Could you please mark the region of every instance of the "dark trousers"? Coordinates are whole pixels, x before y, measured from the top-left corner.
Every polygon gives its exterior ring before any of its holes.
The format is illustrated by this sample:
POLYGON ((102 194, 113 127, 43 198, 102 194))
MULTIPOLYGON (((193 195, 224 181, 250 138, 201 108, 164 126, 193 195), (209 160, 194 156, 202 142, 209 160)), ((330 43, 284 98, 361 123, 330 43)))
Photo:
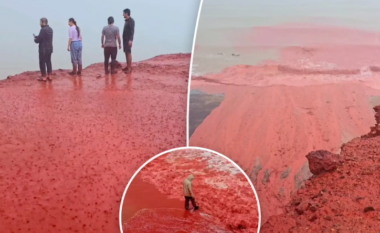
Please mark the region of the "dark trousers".
POLYGON ((191 201, 193 207, 195 208, 196 206, 195 199, 193 197, 185 196, 185 209, 188 210, 189 208, 189 201, 191 201))
POLYGON ((52 74, 52 68, 51 57, 52 53, 51 52, 41 51, 39 53, 39 63, 41 75, 43 77, 47 76, 45 75, 47 74, 52 74))
POLYGON ((105 71, 108 71, 109 58, 111 57, 111 71, 113 71, 115 70, 117 53, 117 47, 105 47, 104 50, 104 56, 105 60, 104 61, 104 65, 105 71))

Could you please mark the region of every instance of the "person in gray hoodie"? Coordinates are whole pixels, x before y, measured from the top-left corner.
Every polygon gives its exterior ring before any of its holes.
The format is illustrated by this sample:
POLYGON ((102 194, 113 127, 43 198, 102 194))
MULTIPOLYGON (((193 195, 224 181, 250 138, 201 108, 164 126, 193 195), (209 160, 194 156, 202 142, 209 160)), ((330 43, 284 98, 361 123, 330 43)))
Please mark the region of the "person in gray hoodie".
POLYGON ((185 205, 185 209, 188 210, 189 210, 189 202, 190 200, 192 204, 194 208, 194 210, 196 210, 200 208, 196 205, 194 195, 192 188, 192 181, 194 177, 191 173, 184 181, 184 189, 185 205))

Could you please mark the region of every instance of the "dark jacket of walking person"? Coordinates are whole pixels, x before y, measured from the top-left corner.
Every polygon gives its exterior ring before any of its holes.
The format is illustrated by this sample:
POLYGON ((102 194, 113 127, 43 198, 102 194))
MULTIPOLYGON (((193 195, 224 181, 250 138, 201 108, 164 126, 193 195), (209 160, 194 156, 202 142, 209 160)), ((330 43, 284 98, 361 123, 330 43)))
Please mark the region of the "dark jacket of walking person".
POLYGON ((40 81, 46 81, 46 76, 47 74, 49 80, 52 80, 52 69, 51 56, 53 52, 53 32, 52 28, 48 25, 48 21, 45 17, 40 19, 40 24, 41 28, 38 36, 34 36, 34 41, 39 44, 39 65, 41 74, 41 78, 37 79, 40 81))
POLYGON ((77 25, 77 23, 74 18, 70 18, 68 23, 70 27, 69 30, 69 39, 68 46, 67 50, 70 51, 72 66, 73 66, 73 70, 68 74, 73 75, 81 75, 82 69, 82 38, 80 29, 77 25))
POLYGON ((123 48, 126 56, 127 66, 128 67, 123 68, 124 71, 131 72, 132 60, 131 50, 134 37, 135 27, 135 22, 133 18, 129 16, 131 15, 130 9, 126 9, 123 11, 123 15, 125 19, 125 22, 123 32, 123 48))
POLYGON ((105 73, 108 74, 109 72, 108 65, 109 67, 109 59, 111 56, 111 74, 115 74, 117 72, 115 71, 117 52, 117 41, 119 45, 119 49, 121 49, 121 41, 119 33, 119 29, 117 26, 113 25, 114 23, 114 18, 109 16, 108 21, 108 25, 103 28, 102 33, 101 42, 102 44, 102 48, 104 48, 104 65, 105 73))
POLYGON ((192 188, 192 181, 194 177, 191 173, 184 181, 184 189, 185 205, 185 209, 188 210, 189 210, 189 201, 191 201, 192 205, 194 208, 194 210, 197 210, 199 207, 196 205, 194 195, 192 188))

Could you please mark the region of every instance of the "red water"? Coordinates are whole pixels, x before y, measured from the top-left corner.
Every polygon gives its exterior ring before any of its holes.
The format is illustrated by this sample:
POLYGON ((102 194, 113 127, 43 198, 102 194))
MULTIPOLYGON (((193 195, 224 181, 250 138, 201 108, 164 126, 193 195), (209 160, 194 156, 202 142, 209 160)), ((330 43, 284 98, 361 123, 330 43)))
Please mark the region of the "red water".
POLYGON ((149 158, 162 151, 186 144, 186 117, 187 83, 190 58, 188 53, 161 56, 134 64, 134 71, 130 76, 122 73, 106 78, 103 74, 103 64, 97 64, 87 67, 83 72, 82 78, 68 76, 66 71, 55 71, 53 83, 37 83, 38 72, 27 72, 0 82, 0 192, 2 196, 0 203, 0 232, 120 232, 118 216, 122 194, 132 174, 149 158))
POLYGON ((184 202, 177 199, 171 199, 166 195, 162 193, 152 184, 143 181, 139 172, 134 178, 126 193, 122 207, 122 223, 124 223, 138 212, 144 209, 157 209, 161 208, 166 209, 175 209, 182 210, 182 213, 178 217, 188 212, 184 208, 184 202))
POLYGON ((373 96, 380 96, 380 75, 368 67, 377 65, 380 48, 380 43, 376 43, 376 33, 338 27, 305 25, 297 25, 255 28, 247 32, 239 39, 242 44, 255 46, 259 48, 278 48, 278 61, 265 62, 257 66, 236 66, 227 68, 221 73, 192 78, 191 89, 199 89, 211 93, 224 93, 224 100, 203 122, 195 131, 190 140, 190 145, 209 148, 224 154, 239 164, 252 178, 258 191, 262 212, 262 224, 271 216, 284 212, 283 206, 288 203, 296 190, 304 185, 304 181, 311 176, 304 156, 312 150, 324 149, 333 152, 337 152, 341 144, 366 133, 374 123, 372 107, 369 98, 373 96))
POLYGON ((184 200, 174 199, 160 192, 155 185, 143 181, 140 172, 134 179, 129 187, 124 199, 122 210, 122 214, 123 232, 140 233, 182 232, 212 232, 215 230, 221 230, 231 232, 210 216, 208 217, 204 217, 198 212, 186 211, 184 207, 184 200))
POLYGON ((124 226, 127 226, 130 231, 137 231, 139 228, 138 222, 143 222, 143 218, 149 219, 144 222, 149 222, 150 226, 158 226, 170 225, 171 229, 180 229, 182 220, 184 212, 183 181, 191 172, 194 175, 193 188, 195 195, 195 199, 200 208, 196 213, 200 212, 200 215, 191 215, 187 222, 196 221, 200 221, 196 228, 190 228, 197 231, 206 225, 199 224, 201 222, 231 232, 257 232, 258 222, 258 209, 255 195, 249 183, 243 174, 239 173, 235 174, 230 172, 231 166, 237 170, 233 165, 219 155, 213 154, 209 158, 202 155, 203 151, 187 149, 158 157, 143 168, 139 174, 143 180, 155 186, 159 193, 150 191, 146 189, 150 193, 148 197, 137 200, 137 196, 143 196, 143 187, 147 184, 142 185, 138 178, 136 186, 132 186, 127 190, 139 189, 126 195, 125 200, 127 199, 128 195, 132 195, 131 200, 123 203, 123 207, 128 209, 123 210, 123 215, 130 215, 143 208, 150 208, 144 213, 139 213, 137 217, 125 222, 124 226), (156 208, 160 208, 159 213, 165 213, 168 211, 167 215, 157 218, 155 212, 156 208), (178 210, 176 201, 169 204, 167 197, 179 201, 178 206, 178 210), (209 163, 210 159, 214 162, 214 166, 210 167, 209 163), (159 203, 150 204, 154 200, 159 203), (218 170, 222 168, 226 170, 218 170), (178 223, 178 227, 174 227, 178 223))
POLYGON ((220 225, 213 217, 197 212, 199 211, 189 212, 185 212, 179 209, 171 209, 165 208, 163 209, 144 209, 139 212, 131 219, 124 225, 123 232, 126 233, 182 233, 190 232, 209 233, 217 233, 221 232, 226 233, 233 232, 220 225))

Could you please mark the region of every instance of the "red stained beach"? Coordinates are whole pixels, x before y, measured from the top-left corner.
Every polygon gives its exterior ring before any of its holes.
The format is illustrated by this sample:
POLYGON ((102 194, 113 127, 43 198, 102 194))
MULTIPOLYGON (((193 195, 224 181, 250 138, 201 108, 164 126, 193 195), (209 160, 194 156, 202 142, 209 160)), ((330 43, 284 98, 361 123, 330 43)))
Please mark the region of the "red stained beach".
POLYGON ((81 78, 68 76, 67 71, 59 70, 54 71, 53 82, 37 82, 38 72, 27 72, 9 78, 0 82, 0 191, 2 195, 0 202, 0 232, 120 232, 118 215, 122 195, 127 183, 138 167, 151 157, 163 151, 186 144, 186 112, 188 77, 190 54, 174 54, 160 56, 133 64, 134 69, 132 74, 120 73, 114 76, 104 76, 103 64, 94 64, 84 70, 81 78))

